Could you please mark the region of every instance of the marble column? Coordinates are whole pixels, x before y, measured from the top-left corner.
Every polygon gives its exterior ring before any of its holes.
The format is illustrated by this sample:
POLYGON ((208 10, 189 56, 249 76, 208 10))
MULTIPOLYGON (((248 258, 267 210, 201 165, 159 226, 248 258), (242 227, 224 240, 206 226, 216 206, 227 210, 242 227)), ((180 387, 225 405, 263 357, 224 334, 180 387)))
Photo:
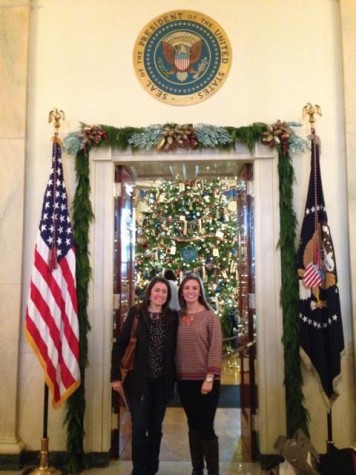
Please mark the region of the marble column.
POLYGON ((1 385, 0 400, 0 469, 10 465, 16 467, 20 461, 20 455, 24 448, 24 444, 17 435, 18 372, 20 328, 21 324, 23 233, 24 207, 26 124, 26 107, 28 64, 28 45, 30 10, 30 0, 0 0, 0 108, 1 112, 0 133, 0 243, 1 250, 0 273, 0 377, 1 385))
MULTIPOLYGON (((346 144, 347 176, 348 198, 349 230, 350 254, 351 282, 355 283, 350 288, 355 289, 356 275, 356 255, 353 251, 356 247, 356 168, 355 164, 356 150, 356 89, 355 85, 356 69, 356 0, 341 0, 340 4, 341 8, 341 17, 344 75, 345 118, 346 144)), ((353 367, 355 367, 356 352, 356 291, 353 291, 352 298, 353 332, 354 351, 353 360, 353 367)), ((356 449, 356 437, 353 445, 356 449)), ((355 394, 354 396, 354 404, 356 405, 355 394)))
MULTIPOLYGON (((353 283, 352 288, 355 289, 356 275, 356 253, 353 251, 356 247, 356 165, 355 156, 356 158, 356 89, 355 85, 356 69, 356 0, 340 0, 341 18, 341 29, 343 53, 344 79, 345 115, 346 147, 347 171, 349 233, 351 270, 351 279, 353 283)), ((355 365, 356 345, 356 291, 353 291, 352 300, 354 354, 354 363, 355 365)))

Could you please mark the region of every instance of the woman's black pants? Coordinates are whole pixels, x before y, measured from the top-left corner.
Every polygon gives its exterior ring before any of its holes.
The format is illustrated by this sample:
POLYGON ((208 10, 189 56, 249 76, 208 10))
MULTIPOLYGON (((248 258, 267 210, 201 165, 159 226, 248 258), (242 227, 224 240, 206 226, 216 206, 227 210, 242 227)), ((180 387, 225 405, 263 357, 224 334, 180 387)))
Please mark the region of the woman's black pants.
POLYGON ((158 472, 159 462, 159 457, 162 434, 162 424, 164 417, 166 408, 167 400, 166 384, 164 379, 146 379, 144 393, 142 397, 134 397, 130 398, 132 426, 132 456, 133 468, 132 475, 154 474, 158 472))
POLYGON ((201 394, 201 388, 203 381, 178 380, 177 384, 179 396, 184 410, 187 417, 188 426, 190 431, 198 431, 200 438, 202 441, 215 439, 216 435, 214 429, 214 421, 220 393, 220 380, 215 380, 213 384, 213 388, 211 392, 205 395, 201 394))

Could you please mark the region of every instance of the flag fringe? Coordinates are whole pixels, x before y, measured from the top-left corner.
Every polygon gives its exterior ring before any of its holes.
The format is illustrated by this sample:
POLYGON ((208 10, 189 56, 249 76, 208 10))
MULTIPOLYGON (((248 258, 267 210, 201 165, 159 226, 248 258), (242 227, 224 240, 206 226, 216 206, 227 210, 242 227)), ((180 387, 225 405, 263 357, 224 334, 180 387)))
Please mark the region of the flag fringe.
MULTIPOLYGON (((312 373, 315 378, 316 378, 319 389, 320 394, 328 412, 331 412, 331 407, 339 395, 336 389, 341 379, 341 371, 333 380, 333 385, 334 393, 329 400, 328 397, 323 389, 320 377, 318 372, 312 363, 308 355, 301 346, 300 349, 300 356, 302 360, 305 365, 312 373)), ((340 354, 340 358, 344 355, 344 351, 340 354)))
POLYGON ((58 401, 56 401, 52 400, 52 405, 54 409, 59 409, 68 398, 79 388, 81 384, 81 380, 79 379, 80 380, 76 380, 75 383, 70 386, 62 395, 60 400, 58 401))
POLYGON ((62 144, 62 139, 57 135, 59 134, 55 134, 52 138, 52 142, 57 144, 61 146, 62 144))
MULTIPOLYGON (((40 351, 27 327, 25 327, 25 335, 26 339, 37 357, 41 365, 44 372, 45 381, 52 394, 54 394, 54 385, 51 379, 48 375, 46 362, 44 360, 40 351)), ((52 397, 52 406, 54 409, 58 409, 62 406, 66 399, 72 395, 78 388, 81 384, 81 379, 78 379, 63 393, 58 401, 56 401, 52 397)))

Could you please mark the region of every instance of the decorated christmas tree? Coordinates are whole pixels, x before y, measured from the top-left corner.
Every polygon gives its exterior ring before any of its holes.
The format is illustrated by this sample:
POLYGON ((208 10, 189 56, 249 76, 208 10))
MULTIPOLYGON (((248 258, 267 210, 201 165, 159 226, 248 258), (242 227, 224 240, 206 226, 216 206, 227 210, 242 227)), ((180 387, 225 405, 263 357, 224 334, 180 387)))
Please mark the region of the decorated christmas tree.
POLYGON ((234 199, 235 181, 215 179, 213 180, 175 181, 158 181, 152 189, 141 190, 137 229, 136 253, 137 288, 138 296, 143 292, 151 278, 168 268, 173 270, 180 282, 186 273, 198 273, 202 279, 209 303, 216 311, 221 319, 225 336, 231 336, 232 325, 231 317, 236 311, 236 297, 238 289, 237 270, 238 249, 237 234, 236 203, 234 199))

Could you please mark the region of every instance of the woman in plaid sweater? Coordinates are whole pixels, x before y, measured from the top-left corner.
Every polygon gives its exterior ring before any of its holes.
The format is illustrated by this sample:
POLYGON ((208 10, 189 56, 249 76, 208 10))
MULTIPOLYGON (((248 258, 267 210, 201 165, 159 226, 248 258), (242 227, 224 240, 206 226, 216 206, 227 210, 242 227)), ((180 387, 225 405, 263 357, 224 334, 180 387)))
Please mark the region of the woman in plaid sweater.
POLYGON ((209 475, 219 475, 219 454, 218 439, 214 430, 214 421, 219 398, 222 357, 222 333, 220 320, 207 303, 201 278, 192 274, 185 277, 180 285, 178 294, 181 309, 178 328, 176 363, 177 369, 177 386, 182 405, 187 417, 190 453, 193 467, 193 475, 202 475, 204 468, 204 458, 209 475))

